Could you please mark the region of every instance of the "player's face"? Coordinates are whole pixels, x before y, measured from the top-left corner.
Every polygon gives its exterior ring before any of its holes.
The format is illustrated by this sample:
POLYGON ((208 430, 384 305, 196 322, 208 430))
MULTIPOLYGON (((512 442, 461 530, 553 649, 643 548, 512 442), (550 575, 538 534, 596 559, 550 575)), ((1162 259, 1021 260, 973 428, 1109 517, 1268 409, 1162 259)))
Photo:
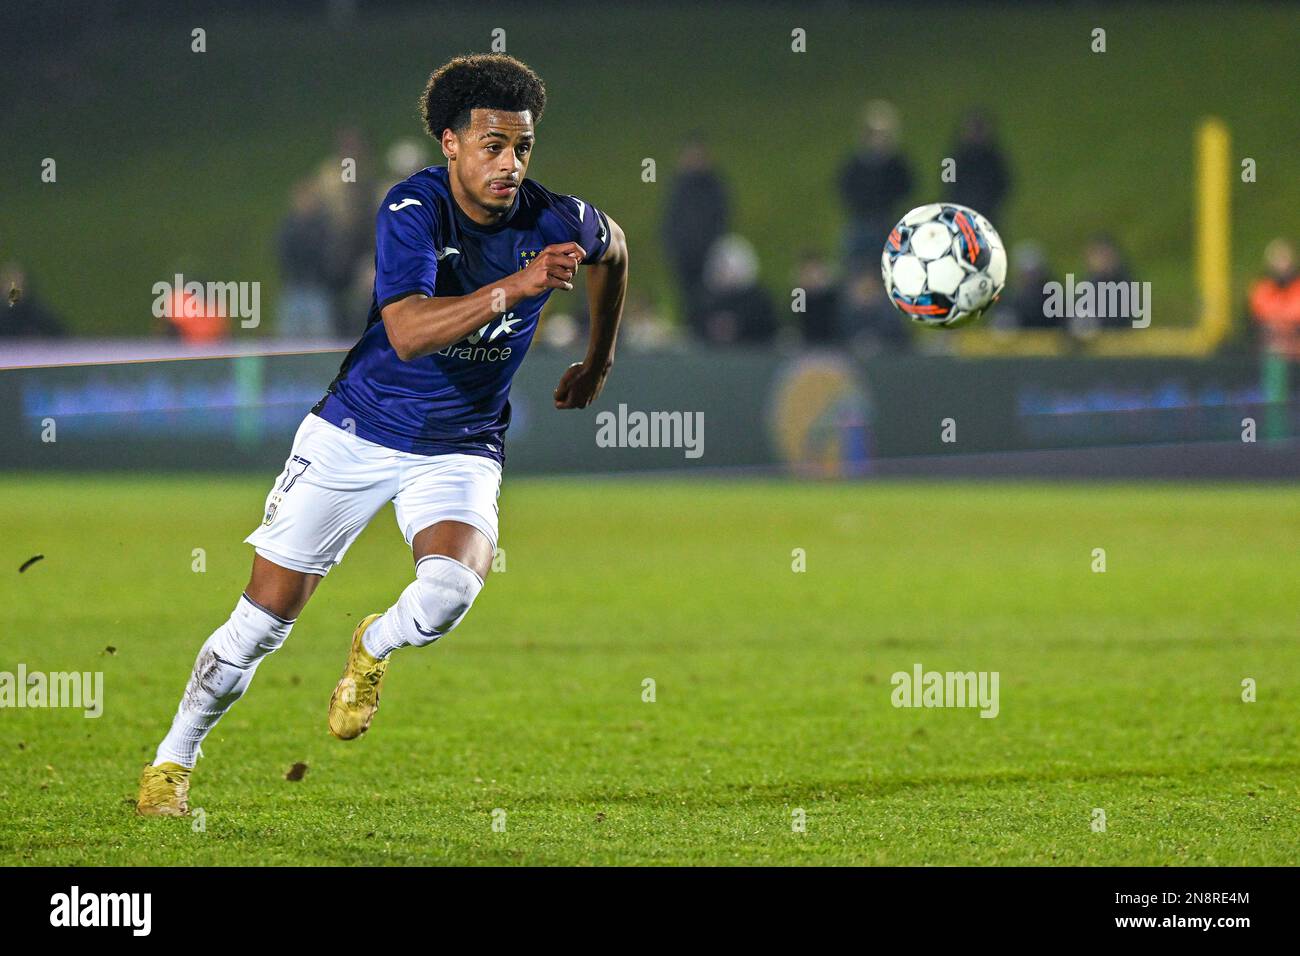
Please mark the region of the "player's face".
POLYGON ((458 201, 468 204, 464 211, 478 220, 480 212, 488 223, 508 211, 525 176, 534 142, 533 118, 530 111, 508 112, 486 109, 473 109, 468 129, 458 135, 448 130, 444 135, 443 148, 450 161, 449 166, 458 201))

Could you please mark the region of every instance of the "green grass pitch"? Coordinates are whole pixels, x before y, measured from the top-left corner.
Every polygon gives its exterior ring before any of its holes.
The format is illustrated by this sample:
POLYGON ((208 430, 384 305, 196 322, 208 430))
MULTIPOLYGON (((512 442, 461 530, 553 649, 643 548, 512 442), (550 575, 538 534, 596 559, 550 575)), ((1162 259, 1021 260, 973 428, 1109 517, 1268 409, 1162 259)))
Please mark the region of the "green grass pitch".
POLYGON ((263 664, 249 693, 214 731, 196 772, 191 805, 205 809, 205 827, 132 815, 136 777, 168 723, 199 645, 229 612, 245 581, 251 552, 240 540, 257 522, 269 478, 89 478, 0 478, 1 671, 104 671, 106 708, 98 720, 67 710, 0 710, 0 864, 1288 864, 1300 857, 1300 656, 1297 652, 1300 511, 1288 486, 733 483, 579 479, 507 480, 501 501, 506 572, 494 574, 464 626, 434 647, 397 653, 371 733, 348 744, 327 735, 325 710, 356 619, 390 604, 412 573, 390 510, 382 512, 310 603, 285 648, 263 664), (932 670, 998 670, 1001 714, 982 720, 974 710, 893 708, 889 675, 919 663, 932 670), (1257 702, 1242 702, 1242 679, 1257 681, 1257 702), (1092 572, 1093 548, 1106 549, 1107 572, 1092 572), (792 572, 793 549, 806 549, 807 572, 792 572), (297 761, 310 768, 298 783, 284 777, 297 761), (193 572, 194 548, 205 549, 206 572, 193 572), (655 702, 642 701, 644 679, 656 681, 655 702), (1093 809, 1105 810, 1106 831, 1093 831, 1093 809), (793 832, 794 810, 806 812, 806 832, 793 832), (493 831, 493 810, 505 811, 505 832, 493 831))

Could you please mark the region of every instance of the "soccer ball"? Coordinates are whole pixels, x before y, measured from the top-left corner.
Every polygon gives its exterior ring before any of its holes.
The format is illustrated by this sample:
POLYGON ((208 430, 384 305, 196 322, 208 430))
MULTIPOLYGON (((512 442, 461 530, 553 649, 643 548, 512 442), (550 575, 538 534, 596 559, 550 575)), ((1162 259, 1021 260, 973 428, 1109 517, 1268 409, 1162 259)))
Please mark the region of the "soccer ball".
POLYGON ((955 327, 975 321, 995 302, 1005 286, 1007 259, 1001 238, 986 217, 967 207, 946 203, 934 203, 915 208, 905 215, 888 235, 881 262, 884 287, 895 307, 914 322, 933 327, 955 327))

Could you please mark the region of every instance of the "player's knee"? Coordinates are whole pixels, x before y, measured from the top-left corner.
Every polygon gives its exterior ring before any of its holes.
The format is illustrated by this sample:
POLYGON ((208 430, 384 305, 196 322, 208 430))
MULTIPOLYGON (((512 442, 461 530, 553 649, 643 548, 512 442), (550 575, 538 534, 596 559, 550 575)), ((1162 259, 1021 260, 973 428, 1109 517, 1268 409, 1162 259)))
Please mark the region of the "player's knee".
POLYGON ((482 579, 471 569, 455 559, 440 555, 432 555, 421 559, 417 566, 416 586, 419 608, 425 619, 416 622, 419 640, 411 642, 417 646, 424 646, 447 634, 463 620, 483 585, 482 579))
POLYGON ((239 668, 248 668, 279 648, 287 638, 294 622, 283 620, 242 595, 226 626, 213 636, 211 648, 218 658, 239 668))

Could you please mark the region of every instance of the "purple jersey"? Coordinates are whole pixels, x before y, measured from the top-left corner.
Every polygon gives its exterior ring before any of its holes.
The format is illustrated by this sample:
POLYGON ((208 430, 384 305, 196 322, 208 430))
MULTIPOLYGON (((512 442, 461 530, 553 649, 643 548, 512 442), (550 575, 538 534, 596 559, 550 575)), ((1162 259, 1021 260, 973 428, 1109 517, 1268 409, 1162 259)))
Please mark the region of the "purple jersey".
POLYGON ((367 440, 401 451, 423 454, 468 453, 503 461, 503 439, 510 419, 509 388, 531 342, 550 290, 521 301, 459 342, 407 363, 399 359, 389 342, 380 314, 384 306, 410 295, 461 296, 490 285, 523 268, 547 245, 575 241, 588 253, 584 263, 597 262, 609 245, 609 223, 600 211, 575 197, 556 194, 525 178, 508 215, 498 225, 482 226, 469 219, 453 201, 446 167, 428 167, 390 189, 377 215, 374 293, 365 331, 341 364, 340 371, 313 412, 367 440))

